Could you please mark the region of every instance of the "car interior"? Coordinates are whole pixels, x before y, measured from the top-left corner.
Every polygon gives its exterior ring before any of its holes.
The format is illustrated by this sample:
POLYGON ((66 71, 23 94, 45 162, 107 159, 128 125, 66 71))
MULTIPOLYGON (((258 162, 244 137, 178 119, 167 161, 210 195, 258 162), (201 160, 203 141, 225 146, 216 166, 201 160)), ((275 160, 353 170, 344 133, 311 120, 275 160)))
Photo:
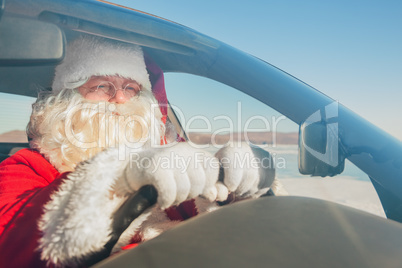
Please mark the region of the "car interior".
MULTIPOLYGON (((164 233, 157 238, 101 262, 94 267, 129 267, 133 262, 142 267, 165 267, 167 262, 170 266, 185 267, 225 266, 232 267, 256 266, 296 267, 399 267, 401 262, 400 253, 402 249, 402 191, 401 173, 402 145, 391 137, 345 107, 339 105, 338 121, 341 137, 335 137, 328 126, 332 123, 324 119, 314 122, 307 121, 308 117, 318 111, 320 115, 326 115, 326 107, 335 101, 303 82, 262 60, 184 26, 143 12, 121 7, 101 1, 22 0, 8 1, 0 0, 0 92, 10 94, 36 97, 39 90, 49 90, 53 76, 55 66, 62 61, 66 44, 82 35, 91 35, 142 46, 145 52, 154 59, 164 72, 186 73, 209 78, 237 89, 280 112, 299 125, 299 169, 302 174, 321 177, 329 177, 343 173, 346 158, 367 174, 377 191, 388 219, 384 219, 330 202, 301 197, 283 196, 266 197, 252 202, 245 201, 188 221, 180 227, 164 233), (306 144, 317 151, 328 152, 338 160, 336 166, 320 161, 307 149, 306 144)), ((1 142, 0 147, 0 162, 19 149, 29 147, 29 143, 1 142)), ((188 138, 174 112, 171 108, 167 115, 181 137, 188 138)))

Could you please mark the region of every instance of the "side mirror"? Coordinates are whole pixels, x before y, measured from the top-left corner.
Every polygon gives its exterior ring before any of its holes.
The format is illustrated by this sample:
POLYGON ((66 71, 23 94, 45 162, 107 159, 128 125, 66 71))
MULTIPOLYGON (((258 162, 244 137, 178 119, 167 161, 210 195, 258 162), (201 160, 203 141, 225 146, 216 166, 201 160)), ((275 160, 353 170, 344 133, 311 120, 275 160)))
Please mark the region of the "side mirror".
POLYGON ((324 177, 327 176, 333 176, 343 172, 345 164, 345 155, 339 142, 338 115, 338 103, 335 102, 316 112, 300 125, 299 134, 299 150, 298 152, 299 170, 301 174, 324 177))
POLYGON ((61 61, 64 56, 64 35, 60 28, 56 25, 40 21, 16 17, 10 17, 3 15, 0 21, 0 66, 33 65, 55 64, 61 61))

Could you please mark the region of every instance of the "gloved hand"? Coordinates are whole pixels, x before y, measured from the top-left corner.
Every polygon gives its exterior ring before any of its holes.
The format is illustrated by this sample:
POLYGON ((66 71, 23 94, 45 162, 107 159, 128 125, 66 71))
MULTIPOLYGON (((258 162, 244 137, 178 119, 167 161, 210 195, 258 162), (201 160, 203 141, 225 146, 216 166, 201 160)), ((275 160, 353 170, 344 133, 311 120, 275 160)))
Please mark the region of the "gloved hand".
POLYGON ((186 143, 180 143, 170 147, 149 149, 138 153, 131 154, 129 163, 126 168, 123 177, 116 182, 115 192, 118 196, 123 195, 132 194, 145 185, 153 185, 156 189, 158 193, 158 203, 162 209, 179 204, 184 201, 201 195, 211 201, 219 200, 224 201, 227 197, 227 188, 217 181, 219 172, 219 161, 212 155, 204 151, 199 150, 192 147, 186 143))
POLYGON ((273 160, 269 152, 262 149, 256 146, 250 146, 245 143, 239 143, 235 144, 231 144, 219 150, 215 155, 219 160, 221 164, 221 171, 219 180, 223 182, 230 192, 235 193, 236 196, 244 198, 256 198, 266 193, 269 189, 275 178, 275 170, 273 160))

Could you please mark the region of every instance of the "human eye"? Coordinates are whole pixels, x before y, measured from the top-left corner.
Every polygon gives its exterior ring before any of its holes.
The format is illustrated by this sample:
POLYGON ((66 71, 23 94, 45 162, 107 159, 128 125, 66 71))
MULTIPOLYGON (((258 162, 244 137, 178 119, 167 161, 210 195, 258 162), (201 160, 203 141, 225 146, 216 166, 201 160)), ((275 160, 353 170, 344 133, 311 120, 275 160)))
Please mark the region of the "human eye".
POLYGON ((125 86, 125 90, 137 92, 140 91, 140 86, 136 83, 130 83, 125 86))
POLYGON ((86 87, 88 88, 90 92, 96 92, 98 90, 98 86, 89 86, 91 87, 86 87))
POLYGON ((103 81, 105 82, 101 82, 95 87, 93 87, 97 90, 101 90, 106 93, 107 93, 111 90, 112 86, 109 82, 103 81))

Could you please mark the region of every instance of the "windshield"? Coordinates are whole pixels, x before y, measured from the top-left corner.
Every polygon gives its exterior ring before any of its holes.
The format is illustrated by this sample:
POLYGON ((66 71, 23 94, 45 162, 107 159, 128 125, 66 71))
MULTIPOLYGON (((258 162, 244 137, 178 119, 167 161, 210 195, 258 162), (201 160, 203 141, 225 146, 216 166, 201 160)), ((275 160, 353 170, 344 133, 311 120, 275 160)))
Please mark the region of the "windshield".
POLYGON ((165 78, 168 97, 175 113, 191 143, 208 151, 214 153, 227 143, 241 141, 256 145, 270 152, 274 160, 276 172, 276 177, 283 187, 278 195, 306 196, 331 201, 366 211, 379 216, 385 217, 381 203, 374 188, 368 176, 348 160, 346 160, 344 172, 338 176, 323 178, 300 174, 298 167, 298 125, 293 122, 285 116, 257 100, 233 88, 209 79, 192 75, 179 73, 166 73, 165 78))

